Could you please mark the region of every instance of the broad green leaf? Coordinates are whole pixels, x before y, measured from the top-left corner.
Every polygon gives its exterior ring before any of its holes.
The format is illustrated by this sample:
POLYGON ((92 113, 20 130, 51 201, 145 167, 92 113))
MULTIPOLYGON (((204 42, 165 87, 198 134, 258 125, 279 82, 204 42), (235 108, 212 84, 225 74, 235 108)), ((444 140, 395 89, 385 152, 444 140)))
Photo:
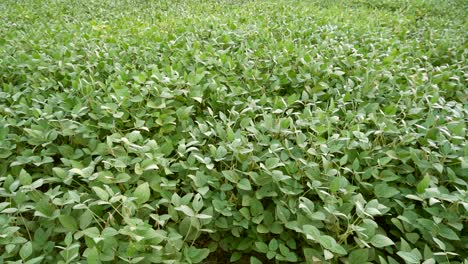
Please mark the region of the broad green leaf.
POLYGON ((146 181, 145 183, 138 185, 135 189, 133 195, 137 198, 137 202, 140 204, 146 203, 150 198, 151 194, 151 191, 148 183, 146 181))
POLYGON ((386 247, 392 245, 394 245, 394 242, 389 238, 385 236, 380 234, 377 234, 371 238, 370 243, 374 246, 379 248, 386 247))
POLYGON ((345 249, 340 245, 337 243, 335 239, 330 236, 325 235, 321 235, 320 237, 319 235, 318 241, 324 248, 330 250, 330 251, 341 255, 345 255, 347 253, 345 249))
POLYGON ((88 263, 101 263, 100 259, 100 255, 98 249, 95 247, 91 247, 93 248, 87 248, 84 253, 85 258, 86 256, 87 262, 88 263))
POLYGON ((82 231, 83 234, 91 238, 96 238, 100 236, 100 233, 98 228, 96 227, 90 227, 92 228, 88 228, 82 231))
POLYGON ((248 179, 244 178, 242 180, 241 178, 237 185, 239 188, 240 189, 244 190, 249 191, 252 189, 250 183, 248 179))
POLYGON ((79 226, 81 230, 85 229, 92 223, 93 219, 93 215, 91 211, 87 210, 86 210, 80 215, 79 220, 79 226))
POLYGON ((185 205, 181 205, 181 206, 175 208, 175 210, 183 212, 184 214, 191 217, 195 216, 195 214, 194 210, 189 207, 185 205))
POLYGON ((262 262, 255 257, 253 256, 251 256, 250 259, 250 264, 262 264, 262 262))
POLYGON ((385 183, 380 183, 375 186, 374 192, 377 197, 388 198, 392 197, 400 193, 397 188, 392 187, 385 183))
POLYGON ((443 250, 444 251, 446 250, 446 246, 444 242, 441 240, 435 237, 432 238, 439 248, 443 250))
POLYGON ((48 199, 44 197, 40 201, 36 203, 35 210, 36 210, 35 215, 37 215, 43 217, 52 217, 52 216, 54 212, 54 207, 49 203, 48 199))
POLYGON ((279 245, 277 240, 276 239, 272 239, 269 243, 268 245, 268 249, 271 251, 275 251, 277 250, 279 245))
POLYGON ((203 199, 201 195, 197 193, 194 198, 192 203, 193 209, 197 212, 198 212, 203 208, 204 202, 203 204, 203 199))
POLYGON ((236 173, 233 171, 222 171, 223 176, 228 180, 231 182, 236 183, 239 181, 239 177, 238 177, 237 173, 236 173))
POLYGON ((44 255, 30 259, 29 260, 24 263, 26 264, 31 264, 42 263, 40 262, 44 259, 44 255))
POLYGON ((30 185, 32 182, 32 178, 30 174, 23 169, 20 172, 19 176, 19 180, 22 185, 30 185))
POLYGON ((417 192, 419 193, 423 193, 428 186, 429 186, 430 181, 430 177, 427 173, 422 180, 417 184, 417 192))
POLYGON ((93 186, 92 188, 93 190, 99 198, 100 199, 104 201, 108 201, 109 197, 109 196, 108 192, 101 188, 96 186, 93 186))
POLYGON ((257 241, 256 243, 255 241, 255 245, 259 252, 266 253, 269 249, 267 244, 261 241, 257 241))
POLYGON ((309 225, 304 225, 303 228, 303 230, 306 235, 308 239, 312 239, 317 241, 319 240, 321 236, 320 232, 315 226, 309 225))
POLYGON ((265 234, 270 232, 270 230, 264 225, 261 224, 257 226, 257 232, 261 234, 265 234))
POLYGON ((333 258, 334 257, 333 253, 328 250, 324 249, 326 250, 323 250, 325 260, 329 260, 333 258))
POLYGON ((231 262, 235 262, 239 260, 242 256, 242 253, 240 252, 236 252, 232 254, 229 260, 231 262))
POLYGON ((421 259, 421 258, 420 254, 415 253, 417 252, 412 251, 410 252, 398 251, 397 254, 406 262, 404 263, 415 264, 420 263, 421 259))
POLYGON ((223 158, 227 155, 227 151, 225 147, 221 146, 219 146, 216 151, 216 157, 218 160, 223 158))
POLYGON ((356 249, 351 252, 348 258, 349 263, 352 264, 359 264, 367 262, 368 258, 368 249, 356 249))
POLYGON ((78 225, 74 217, 73 217, 69 215, 60 215, 58 218, 63 227, 65 227, 68 231, 72 232, 77 230, 78 229, 78 225))
POLYGON ((280 159, 276 158, 268 158, 267 160, 266 158, 265 165, 268 169, 272 169, 282 164, 280 161, 280 159))
POLYGON ((456 241, 460 239, 456 233, 450 228, 445 225, 440 225, 439 228, 439 235, 447 239, 456 241))
POLYGON ((21 258, 21 259, 25 260, 31 255, 33 251, 32 247, 32 243, 29 241, 22 245, 22 246, 19 253, 21 258))
POLYGON ((205 259, 209 254, 210 253, 209 249, 205 248, 203 249, 199 249, 194 247, 190 247, 188 250, 188 260, 189 258, 192 263, 199 263, 205 259))

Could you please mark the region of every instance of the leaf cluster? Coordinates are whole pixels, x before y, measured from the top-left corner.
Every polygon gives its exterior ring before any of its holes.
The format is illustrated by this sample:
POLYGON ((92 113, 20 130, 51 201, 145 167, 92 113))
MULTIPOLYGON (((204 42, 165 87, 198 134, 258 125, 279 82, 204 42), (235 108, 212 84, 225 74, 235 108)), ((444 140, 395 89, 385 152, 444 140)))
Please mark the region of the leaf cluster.
POLYGON ((468 196, 466 54, 467 23, 463 18, 463 1, 295 1, 226 1, 104 0, 23 1, 5 0, 0 2, 0 209, 0 263, 201 263, 210 261, 248 263, 466 263, 468 249, 467 222, 468 196))

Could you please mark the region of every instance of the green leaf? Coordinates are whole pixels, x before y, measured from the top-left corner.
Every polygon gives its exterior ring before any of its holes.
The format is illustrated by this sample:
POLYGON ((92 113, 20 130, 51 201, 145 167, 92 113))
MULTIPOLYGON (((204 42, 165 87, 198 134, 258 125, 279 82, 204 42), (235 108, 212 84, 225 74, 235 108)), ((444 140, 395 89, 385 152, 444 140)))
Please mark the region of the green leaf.
POLYGON ((25 260, 31 255, 33 251, 32 247, 32 243, 29 241, 24 244, 23 245, 20 250, 19 254, 20 254, 21 259, 25 260))
POLYGON ((206 248, 202 249, 199 249, 191 246, 188 250, 188 256, 187 256, 191 263, 199 263, 209 256, 210 250, 206 248))
POLYGON ((175 210, 183 212, 184 214, 188 216, 193 217, 195 216, 195 214, 194 210, 189 207, 185 205, 182 205, 178 207, 175 207, 175 210))
POLYGON ((30 259, 29 260, 24 263, 26 264, 31 264, 42 263, 40 262, 44 259, 44 255, 30 259))
POLYGON ((352 264, 359 264, 367 262, 368 258, 368 249, 356 249, 351 252, 348 258, 349 263, 352 264))
POLYGON ((146 203, 150 198, 151 194, 150 188, 148 183, 146 182, 144 183, 139 185, 134 191, 133 196, 137 198, 137 202, 140 204, 146 203))
POLYGON ((264 212, 264 208, 262 204, 259 200, 255 199, 251 199, 253 200, 250 200, 250 211, 252 216, 258 216, 263 214, 264 212))
POLYGON ((109 197, 109 194, 103 189, 99 187, 95 186, 92 187, 92 188, 96 194, 99 198, 100 199, 104 201, 108 201, 109 197))
POLYGON ((445 238, 450 240, 459 241, 460 239, 456 233, 450 228, 444 225, 440 225, 439 228, 439 235, 445 238))
POLYGON ((281 164, 283 163, 281 163, 279 158, 269 158, 265 160, 265 165, 268 169, 272 169, 275 168, 281 164))
POLYGON ((270 232, 270 228, 269 230, 265 225, 261 224, 257 226, 257 232, 261 234, 266 234, 270 232))
POLYGON ((394 245, 394 242, 389 238, 383 235, 379 234, 377 234, 371 238, 370 243, 374 246, 379 248, 386 247, 392 245, 394 245))
POLYGON ((22 185, 30 185, 32 182, 32 178, 30 174, 28 173, 23 169, 20 172, 19 176, 19 180, 22 185))
POLYGON ((278 222, 273 222, 275 223, 271 224, 270 229, 271 233, 277 234, 281 234, 282 233, 284 229, 283 230, 283 226, 282 224, 278 222))
POLYGON ((323 250, 324 255, 324 259, 327 260, 329 260, 333 258, 334 256, 334 254, 328 250, 324 249, 326 250, 323 250))
POLYGON ((52 216, 54 212, 54 207, 51 205, 46 197, 45 197, 40 200, 40 201, 36 203, 35 209, 36 209, 35 215, 37 215, 43 217, 52 217, 52 216))
POLYGON ((222 171, 223 176, 228 180, 231 182, 236 183, 239 181, 239 177, 238 177, 237 173, 236 173, 233 171, 222 171))
POLYGON ((346 250, 340 245, 339 245, 333 237, 325 235, 321 235, 323 236, 319 236, 318 241, 324 248, 329 250, 335 253, 343 255, 347 254, 346 250))
POLYGON ((137 82, 141 84, 145 82, 146 80, 146 75, 143 73, 141 73, 137 75, 132 78, 137 82))
POLYGON ((330 192, 334 193, 338 191, 340 187, 341 183, 340 182, 340 178, 336 177, 330 182, 330 192))
POLYGON ((93 214, 89 210, 85 210, 80 216, 79 219, 79 223, 80 229, 85 229, 92 223, 93 219, 93 214))
POLYGON ((236 252, 232 254, 229 261, 231 262, 235 262, 239 260, 240 258, 241 260, 242 254, 241 252, 236 252))
POLYGON ((91 247, 93 248, 87 248, 84 253, 85 258, 86 256, 87 262, 88 263, 101 263, 100 259, 100 255, 98 249, 95 247, 91 247))
POLYGON ((248 191, 252 190, 251 185, 248 179, 244 178, 240 180, 237 185, 239 188, 240 189, 248 191))
POLYGON ((256 244, 255 245, 259 252, 263 253, 267 253, 269 249, 267 244, 262 241, 258 241, 254 243, 256 244))
POLYGON ((225 147, 221 146, 219 146, 216 151, 216 160, 218 161, 222 159, 227 155, 227 151, 225 147))
POLYGON ((251 256, 250 259, 250 264, 262 264, 262 262, 255 257, 253 256, 251 256))
POLYGON ((306 235, 308 239, 312 239, 318 241, 320 238, 321 237, 320 232, 315 226, 309 225, 304 225, 303 228, 303 230, 306 235))
POLYGON ((419 253, 419 256, 416 252, 412 251, 410 252, 398 251, 397 253, 401 258, 405 260, 406 263, 412 264, 416 264, 420 263, 421 259, 421 255, 419 253))
POLYGON ((433 167, 440 173, 443 173, 444 168, 442 164, 438 163, 433 163, 433 167))
POLYGON ((192 203, 193 209, 196 211, 194 212, 198 212, 203 208, 203 204, 204 205, 202 196, 198 193, 197 193, 194 198, 192 203))
POLYGON ((272 251, 276 251, 278 249, 279 245, 277 240, 276 239, 272 239, 269 244, 268 247, 269 250, 272 251))
POLYGON ((73 232, 77 230, 78 229, 78 225, 74 217, 67 215, 60 215, 58 218, 63 227, 65 227, 68 231, 73 232))
POLYGON ((429 186, 430 182, 430 177, 427 173, 422 180, 417 184, 417 192, 420 193, 424 193, 425 189, 429 186))
POLYGON ((323 254, 315 249, 311 248, 303 248, 303 251, 305 259, 307 262, 307 264, 312 264, 315 257, 316 261, 318 258, 316 257, 320 255, 323 254))
POLYGON ((386 183, 380 183, 375 186, 374 192, 377 197, 386 198, 390 198, 400 193, 396 188, 390 186, 386 183))
POLYGON ((432 238, 434 241, 438 246, 438 247, 444 251, 446 250, 446 246, 444 242, 441 240, 435 237, 432 238))
POLYGON ((88 228, 82 231, 83 234, 91 238, 96 238, 100 236, 100 233, 97 227, 90 227, 92 228, 88 228))

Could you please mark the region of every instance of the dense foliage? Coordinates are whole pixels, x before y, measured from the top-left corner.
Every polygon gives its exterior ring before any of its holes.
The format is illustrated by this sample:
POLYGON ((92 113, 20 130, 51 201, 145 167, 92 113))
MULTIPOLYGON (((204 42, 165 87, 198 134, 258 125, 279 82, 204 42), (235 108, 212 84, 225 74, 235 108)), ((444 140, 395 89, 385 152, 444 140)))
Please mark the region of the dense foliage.
POLYGON ((467 263, 468 155, 466 123, 467 117, 467 39, 466 0, 303 0, 232 1, 196 0, 178 1, 134 0, 1 0, 0 5, 0 263, 223 263, 227 262, 256 263, 467 263))

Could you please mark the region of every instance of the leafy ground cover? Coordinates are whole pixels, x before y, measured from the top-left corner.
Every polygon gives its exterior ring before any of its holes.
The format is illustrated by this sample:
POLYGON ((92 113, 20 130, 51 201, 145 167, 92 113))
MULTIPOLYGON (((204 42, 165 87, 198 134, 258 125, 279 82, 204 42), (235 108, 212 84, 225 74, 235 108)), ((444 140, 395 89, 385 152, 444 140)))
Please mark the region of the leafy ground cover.
POLYGON ((0 263, 249 263, 467 263, 468 153, 466 130, 467 111, 467 39, 466 1, 399 0, 273 1, 172 1, 2 0, 0 10, 0 263))

